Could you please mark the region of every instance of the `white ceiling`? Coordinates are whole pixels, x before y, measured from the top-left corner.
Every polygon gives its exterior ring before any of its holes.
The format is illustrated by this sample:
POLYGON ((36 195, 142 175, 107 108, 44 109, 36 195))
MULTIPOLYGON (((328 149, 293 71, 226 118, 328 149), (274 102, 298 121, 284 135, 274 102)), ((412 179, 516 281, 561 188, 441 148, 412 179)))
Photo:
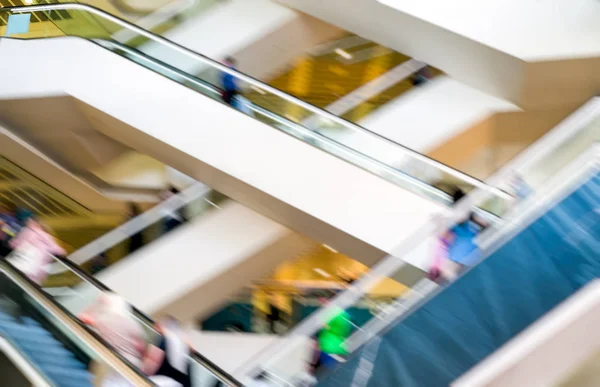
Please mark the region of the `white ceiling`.
POLYGON ((61 97, 42 98, 23 100, 5 100, 0 103, 0 120, 9 126, 15 133, 35 146, 45 154, 69 169, 73 171, 88 171, 100 168, 131 149, 99 132, 96 127, 99 123, 88 120, 85 115, 81 113, 73 98, 68 96, 61 97))
MULTIPOLYGON (((451 1, 429 0, 376 0, 390 7, 515 56, 527 60, 596 56, 600 53, 600 2, 596 0, 486 0, 455 0, 451 1)), ((348 0, 328 0, 328 2, 347 2, 348 0)))

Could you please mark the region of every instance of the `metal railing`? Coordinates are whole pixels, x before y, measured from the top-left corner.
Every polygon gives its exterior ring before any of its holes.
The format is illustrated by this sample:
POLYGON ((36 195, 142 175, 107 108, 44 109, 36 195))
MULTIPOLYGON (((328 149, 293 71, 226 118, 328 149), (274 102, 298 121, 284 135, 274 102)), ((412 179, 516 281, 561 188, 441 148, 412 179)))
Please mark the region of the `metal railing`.
MULTIPOLYGON (((77 265, 81 265, 89 261, 110 248, 138 233, 164 218, 166 212, 174 213, 186 207, 192 202, 206 197, 213 190, 202 183, 196 183, 186 189, 178 194, 171 197, 138 216, 126 222, 120 226, 112 230, 70 254, 68 258, 77 265)), ((63 273, 65 269, 59 266, 52 269, 52 274, 63 273)))
MULTIPOLYGON (((472 191, 457 204, 446 219, 432 219, 405 240, 392 254, 381 261, 347 290, 337 296, 326 306, 315 312, 287 334, 289 348, 297 344, 296 338, 311 337, 318 332, 337 310, 344 310, 351 306, 384 278, 389 278, 407 264, 401 257, 407 254, 432 235, 437 235, 449 229, 481 203, 488 199, 489 191, 477 189, 472 191)), ((498 186, 508 186, 513 178, 528 169, 542 165, 550 158, 555 157, 569 141, 575 138, 583 132, 591 130, 591 136, 586 136, 579 146, 587 150, 585 158, 597 161, 599 147, 594 143, 600 140, 600 114, 600 98, 596 97, 589 101, 525 151, 515 158, 487 180, 487 184, 498 186)), ((414 310, 442 289, 426 278, 418 283, 393 306, 384 309, 383 314, 375 317, 354 334, 346 343, 349 350, 355 350, 390 324, 414 310)), ((286 352, 286 343, 270 347, 241 367, 237 375, 244 378, 252 378, 277 360, 278 355, 286 352)), ((562 174, 550 184, 566 184, 569 180, 562 174)), ((567 175, 576 173, 583 165, 577 165, 567 175)), ((578 148, 573 150, 573 158, 581 154, 578 148)), ((492 230, 503 225, 502 220, 492 230)), ((487 241, 485 247, 491 247, 491 241, 487 241)), ((513 212, 520 210, 514 207, 513 212)))
MULTIPOLYGON (((394 152, 437 172, 445 174, 459 183, 494 192, 498 197, 506 197, 506 193, 493 187, 488 186, 479 180, 474 178, 393 141, 389 139, 328 112, 261 82, 249 76, 161 37, 89 5, 77 4, 53 4, 45 5, 5 8, 1 11, 17 14, 31 12, 38 12, 62 10, 77 10, 86 12, 99 17, 106 21, 110 22, 170 49, 175 53, 180 54, 194 61, 210 67, 222 73, 226 73, 252 87, 274 95, 332 123, 336 123, 342 127, 364 135, 381 143, 394 147, 394 152)), ((262 114, 267 114, 271 118, 275 117, 276 122, 282 121, 281 117, 265 110, 261 111, 257 110, 262 114)), ((406 180, 406 176, 410 177, 411 183, 414 183, 415 178, 405 173, 401 173, 401 179, 406 180)), ((392 171, 383 171, 387 174, 392 173, 398 176, 399 170, 392 168, 392 171)), ((285 125, 289 125, 289 120, 284 120, 285 125)), ((361 159, 365 160, 365 155, 360 155, 361 159)), ((303 129, 311 131, 309 127, 303 129)))
MULTIPOLYGON (((486 252, 486 256, 489 256, 500 247, 530 225, 531 221, 535 220, 563 198, 565 193, 579 181, 583 180, 598 169, 597 165, 600 160, 600 146, 597 142, 576 160, 562 170, 544 187, 553 190, 551 194, 545 189, 541 189, 514 207, 503 219, 501 227, 491 227, 485 231, 487 238, 478 244, 481 250, 486 252)), ((414 292, 404 295, 383 314, 379 315, 348 338, 345 344, 350 353, 354 352, 372 338, 413 310, 415 305, 419 305, 434 297, 438 292, 444 289, 431 281, 424 279, 414 287, 414 292)))
MULTIPOLYGON (((261 115, 271 120, 282 124, 287 127, 292 127, 298 132, 303 134, 303 136, 312 140, 325 142, 345 153, 351 157, 355 157, 358 162, 366 162, 372 165, 380 171, 386 173, 389 179, 393 181, 403 179, 411 180, 412 184, 419 186, 423 191, 428 192, 433 196, 438 198, 447 205, 451 205, 452 201, 450 195, 409 175, 398 176, 399 172, 391 167, 371 158, 365 156, 341 143, 326 137, 317 131, 313 131, 283 117, 277 115, 255 104, 248 103, 248 108, 256 114, 261 115)), ((163 72, 174 75, 197 87, 201 88, 210 93, 216 98, 220 96, 221 91, 214 86, 200 80, 172 67, 158 62, 154 59, 136 50, 130 48, 123 44, 107 41, 100 41, 96 40, 97 43, 111 50, 119 50, 124 52, 132 58, 138 60, 151 62, 153 66, 157 66, 161 68, 163 72)), ((494 223, 497 221, 498 217, 491 213, 478 207, 475 212, 488 221, 494 223)), ((499 196, 505 199, 509 197, 507 193, 499 190, 494 192, 499 196)))

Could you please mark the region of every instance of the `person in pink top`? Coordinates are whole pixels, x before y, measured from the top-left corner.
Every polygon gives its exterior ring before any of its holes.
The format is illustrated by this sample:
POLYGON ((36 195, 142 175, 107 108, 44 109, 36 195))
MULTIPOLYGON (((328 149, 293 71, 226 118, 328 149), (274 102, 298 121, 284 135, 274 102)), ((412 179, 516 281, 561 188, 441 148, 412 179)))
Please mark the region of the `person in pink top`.
MULTIPOLYGON (((103 295, 78 316, 83 323, 94 328, 101 337, 120 355, 141 371, 147 374, 154 373, 149 371, 158 369, 161 360, 156 352, 151 350, 153 346, 148 345, 146 334, 140 322, 135 319, 132 306, 126 300, 113 292, 103 293, 103 295)), ((135 387, 113 369, 106 376, 99 385, 103 387, 135 387)), ((179 383, 169 378, 162 376, 154 376, 149 379, 158 387, 182 387, 179 383)))
MULTIPOLYGON (((146 347, 146 339, 144 331, 139 322, 134 319, 132 309, 128 302, 116 294, 112 293, 105 293, 88 308, 79 315, 79 319, 84 323, 94 328, 103 339, 119 354, 137 368, 141 368, 146 347)), ((128 387, 132 385, 129 382, 115 371, 111 370, 101 384, 102 387, 128 387)))
POLYGON ((10 247, 14 250, 13 253, 7 260, 34 282, 40 285, 44 282, 48 274, 48 268, 53 259, 53 255, 66 255, 65 250, 57 243, 52 235, 46 230, 44 226, 33 218, 29 218, 25 227, 21 229, 17 236, 10 241, 10 247))
POLYGON ((114 293, 104 293, 89 307, 79 315, 79 319, 86 324, 94 327, 103 338, 121 355, 125 358, 133 365, 139 368, 142 364, 142 360, 146 347, 146 339, 144 331, 139 322, 134 319, 133 309, 128 302, 118 295, 114 293))

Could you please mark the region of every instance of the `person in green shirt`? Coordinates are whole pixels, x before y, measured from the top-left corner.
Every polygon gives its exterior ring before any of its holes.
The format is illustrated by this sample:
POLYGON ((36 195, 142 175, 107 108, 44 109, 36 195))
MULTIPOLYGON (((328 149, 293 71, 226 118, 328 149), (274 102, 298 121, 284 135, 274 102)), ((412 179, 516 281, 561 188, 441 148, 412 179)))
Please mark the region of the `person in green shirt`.
POLYGON ((318 340, 320 352, 319 361, 320 366, 324 368, 329 368, 337 363, 335 359, 332 355, 342 356, 347 355, 347 352, 343 345, 343 344, 350 335, 352 327, 350 316, 346 311, 340 308, 336 308, 332 313, 332 317, 318 335, 318 340))

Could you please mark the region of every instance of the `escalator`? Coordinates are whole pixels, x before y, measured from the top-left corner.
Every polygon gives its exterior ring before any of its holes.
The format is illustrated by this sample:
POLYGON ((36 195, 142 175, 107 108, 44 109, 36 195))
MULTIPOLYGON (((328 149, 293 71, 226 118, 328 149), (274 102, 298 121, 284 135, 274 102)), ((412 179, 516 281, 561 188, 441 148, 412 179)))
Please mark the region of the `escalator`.
MULTIPOLYGON (((77 312, 71 309, 60 296, 51 296, 24 276, 5 261, 0 261, 0 334, 18 353, 20 359, 26 361, 36 373, 48 386, 75 387, 99 385, 105 376, 114 371, 125 377, 133 386, 152 386, 151 381, 141 374, 91 330, 85 327, 75 316, 77 312)), ((236 386, 241 385, 231 377, 198 353, 192 351, 192 365, 191 370, 194 386, 208 387, 225 386, 236 386)), ((98 300, 98 296, 110 290, 102 284, 94 280, 77 267, 64 259, 56 258, 65 267, 84 282, 92 291, 80 294, 86 307, 98 300)), ((134 308, 134 318, 142 325, 149 343, 157 343, 158 334, 154 328, 154 322, 145 315, 134 308)))
MULTIPOLYGON (((350 250, 363 252, 359 259, 373 254, 362 245, 345 242, 341 236, 349 235, 382 251, 389 251, 403 238, 416 228, 432 214, 443 211, 449 204, 448 187, 462 186, 466 191, 476 188, 491 192, 489 201, 481 205, 496 215, 502 215, 507 207, 508 195, 467 176, 372 134, 203 57, 137 29, 144 36, 172 48, 172 54, 164 58, 150 58, 145 54, 106 40, 102 34, 89 33, 88 40, 70 37, 24 41, 4 40, 0 52, 11 58, 12 74, 0 92, 0 105, 9 100, 43 103, 39 98, 69 94, 102 132, 181 170, 199 179, 271 217, 321 240, 330 238, 350 250), (221 71, 232 73, 244 82, 297 104, 301 118, 298 123, 283 112, 273 112, 254 105, 247 105, 255 120, 214 101, 220 98, 214 81, 177 71, 177 55, 197 59, 221 71), (39 63, 28 63, 34 52, 53 76, 35 71, 39 63), (281 217, 281 212, 297 219, 298 223, 281 217), (130 108, 133 99, 144 113, 130 108), (342 231, 335 235, 328 226, 342 231), (353 136, 343 135, 349 129, 353 136), (321 220, 316 228, 314 219, 321 220)), ((2 11, 7 13, 50 12, 57 7, 74 7, 81 12, 91 12, 93 17, 135 28, 86 6, 55 5, 40 8, 30 7, 2 11)), ((71 289, 78 293, 84 287, 91 292, 77 298, 86 305, 101 288, 66 262, 60 262, 83 282, 71 289)), ((42 38, 33 31, 27 38, 42 38)), ((64 30, 60 36, 78 34, 64 30)), ((72 305, 61 299, 67 309, 72 305)))
MULTIPOLYGON (((396 277, 406 264, 404 256, 419 248, 427 234, 418 233, 397 249, 398 253, 383 260, 350 287, 289 332, 286 342, 266 349, 238 370, 235 375, 246 382, 262 373, 276 386, 292 382, 304 371, 311 358, 304 355, 304 362, 290 361, 295 356, 310 353, 313 339, 333 317, 344 311, 352 326, 350 335, 340 341, 345 354, 337 359, 343 362, 329 372, 322 370, 319 376, 322 386, 394 386, 447 385, 600 274, 600 176, 599 172, 600 100, 594 99, 580 109, 582 114, 567 120, 534 144, 528 152, 507 168, 509 172, 521 176, 520 198, 498 223, 486 229, 475 241, 480 251, 474 266, 461 271, 457 279, 447 278, 440 283, 424 277, 398 298, 381 303, 374 302, 368 295, 396 277), (374 316, 365 322, 353 310, 364 304, 370 305, 374 316)), ((442 235, 469 214, 475 206, 486 200, 486 195, 475 192, 459 203, 447 222, 439 222, 437 234, 442 235)), ((501 171, 493 180, 502 187, 507 171, 501 171)))
POLYGON ((134 385, 147 386, 152 385, 147 379, 136 371, 123 359, 105 345, 94 333, 87 329, 39 288, 2 260, 0 264, 0 334, 21 356, 48 386, 72 387, 79 386, 92 386, 97 381, 93 365, 105 367, 122 375, 134 385))
MULTIPOLYGON (((290 230, 212 190, 199 182, 191 186, 70 254, 68 258, 87 274, 96 278, 151 315, 173 315, 184 321, 191 321, 212 312, 221 302, 273 270, 282 262, 295 257, 318 243, 290 230), (183 222, 169 229, 168 225, 172 214, 177 214, 183 222)), ((81 294, 95 291, 86 286, 84 281, 61 264, 56 262, 45 285, 48 291, 60 296, 71 310, 81 311, 85 306, 81 294)))
POLYGON ((557 186, 558 191, 551 194, 552 198, 540 200, 544 205, 530 201, 528 209, 506 229, 501 230, 486 243, 485 260, 447 288, 423 302, 421 307, 400 318, 354 353, 348 361, 336 368, 322 380, 319 386, 440 386, 449 384, 600 275, 600 178, 597 147, 593 155, 563 176, 567 181, 566 187, 557 186))
POLYGON ((25 40, 4 39, 0 52, 13 60, 0 70, 13 74, 0 91, 0 118, 16 128, 32 124, 27 106, 37 106, 41 111, 48 99, 66 95, 71 99, 69 106, 85 116, 96 130, 185 173, 278 222, 317 240, 323 241, 370 265, 390 251, 411 231, 425 222, 431 215, 445 211, 451 203, 450 193, 458 186, 467 191, 477 188, 491 189, 495 193, 483 208, 500 216, 512 198, 507 193, 486 186, 477 180, 229 68, 92 7, 76 4, 50 5, 1 9, 4 14, 45 14, 59 10, 79 13, 113 31, 117 29, 127 29, 164 47, 159 57, 112 40, 103 28, 81 31, 56 22, 57 29, 50 32, 33 30, 16 36, 25 40), (242 103, 238 111, 220 102, 219 72, 230 73, 237 79, 242 90, 258 90, 286 102, 283 110, 242 103), (181 71, 181 62, 199 61, 213 70, 191 75, 181 71), (44 73, 37 70, 40 63, 44 64, 44 73))

